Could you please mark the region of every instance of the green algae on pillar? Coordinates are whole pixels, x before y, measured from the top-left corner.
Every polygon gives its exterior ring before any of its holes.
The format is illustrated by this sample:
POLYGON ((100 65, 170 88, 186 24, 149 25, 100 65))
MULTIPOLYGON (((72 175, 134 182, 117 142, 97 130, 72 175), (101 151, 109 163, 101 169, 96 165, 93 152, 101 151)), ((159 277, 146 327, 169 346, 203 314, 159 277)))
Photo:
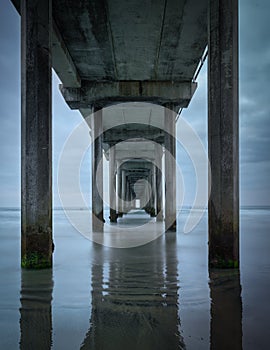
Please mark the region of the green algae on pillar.
POLYGON ((53 248, 52 237, 52 175, 51 106, 51 24, 52 20, 51 11, 51 1, 21 0, 21 7, 21 267, 26 268, 47 268, 52 266, 52 252, 53 248))

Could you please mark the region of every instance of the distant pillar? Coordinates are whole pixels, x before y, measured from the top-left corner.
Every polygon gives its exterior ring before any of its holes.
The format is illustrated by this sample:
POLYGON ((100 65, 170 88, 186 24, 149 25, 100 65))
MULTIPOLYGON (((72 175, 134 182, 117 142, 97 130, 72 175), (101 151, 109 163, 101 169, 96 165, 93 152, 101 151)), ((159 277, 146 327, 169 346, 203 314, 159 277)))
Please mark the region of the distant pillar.
POLYGON ((21 0, 21 266, 27 268, 46 268, 52 266, 52 152, 51 127, 51 23, 52 19, 51 8, 51 1, 21 0))
POLYGON ((165 151, 165 225, 166 231, 176 231, 176 162, 175 158, 176 154, 175 131, 175 113, 172 109, 168 109, 172 106, 168 106, 168 108, 165 108, 165 116, 164 120, 165 126, 165 135, 164 139, 165 151))
POLYGON ((127 176, 126 177, 126 182, 125 199, 126 203, 125 208, 125 213, 128 213, 130 209, 131 194, 130 187, 130 183, 127 176))
POLYGON ((157 147, 156 148, 156 207, 157 221, 163 221, 163 198, 162 175, 162 159, 161 146, 157 147))
POLYGON ((208 149, 211 168, 211 189, 208 208, 209 228, 209 267, 239 267, 239 147, 238 124, 238 35, 238 0, 225 1, 219 0, 210 0, 209 5, 209 40, 208 45, 209 49, 208 68, 209 79, 208 88, 208 149))
POLYGON ((122 213, 126 213, 125 203, 126 199, 126 171, 124 170, 122 170, 122 187, 121 194, 122 202, 121 200, 122 206, 122 213))
POLYGON ((110 221, 113 222, 117 222, 116 205, 116 176, 115 169, 116 171, 115 162, 115 148, 111 147, 109 151, 109 184, 110 204, 110 221))
POLYGON ((151 176, 150 174, 151 184, 150 202, 150 215, 151 217, 155 217, 156 215, 156 166, 153 164, 152 163, 151 176))
POLYGON ((122 197, 121 199, 122 193, 122 173, 119 165, 117 169, 117 191, 118 195, 117 210, 117 215, 120 217, 122 217, 123 212, 122 209, 122 197))
POLYGON ((92 230, 98 232, 102 232, 104 224, 103 207, 103 150, 102 146, 103 136, 103 128, 102 113, 102 109, 93 112, 91 121, 92 139, 92 200, 92 230))

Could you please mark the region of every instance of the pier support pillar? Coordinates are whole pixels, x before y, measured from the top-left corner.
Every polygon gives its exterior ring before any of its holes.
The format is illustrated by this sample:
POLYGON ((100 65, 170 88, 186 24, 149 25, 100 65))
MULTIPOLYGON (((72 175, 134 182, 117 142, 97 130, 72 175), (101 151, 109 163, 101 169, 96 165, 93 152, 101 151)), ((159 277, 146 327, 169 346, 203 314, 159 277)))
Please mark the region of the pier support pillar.
POLYGON ((116 174, 115 169, 116 171, 115 162, 115 148, 111 147, 109 151, 109 186, 110 206, 110 221, 113 222, 117 222, 116 203, 116 174))
POLYGON ((150 175, 151 185, 150 202, 150 215, 151 217, 155 217, 156 215, 156 167, 153 163, 150 175))
POLYGON ((161 145, 160 147, 156 147, 156 205, 157 221, 163 221, 163 193, 162 188, 163 190, 162 183, 162 160, 161 145))
POLYGON ((122 197, 121 199, 122 191, 122 175, 119 163, 118 165, 117 170, 117 193, 118 197, 117 204, 117 215, 118 217, 122 217, 123 212, 122 211, 122 197))
POLYGON ((122 202, 121 200, 122 206, 121 204, 122 209, 122 213, 125 214, 126 212, 126 202, 125 204, 126 198, 126 174, 125 170, 123 170, 121 171, 122 175, 122 185, 121 194, 122 202))
POLYGON ((170 108, 174 107, 168 106, 168 108, 164 108, 165 116, 164 115, 165 135, 164 139, 165 151, 165 225, 166 231, 176 231, 176 162, 175 158, 176 154, 175 131, 175 112, 170 108))
POLYGON ((95 232, 103 232, 104 221, 103 208, 103 150, 102 146, 103 134, 103 126, 102 109, 95 111, 92 115, 91 123, 92 137, 92 148, 91 146, 92 154, 92 230, 95 232))
POLYGON ((208 78, 208 149, 211 168, 211 185, 208 209, 209 225, 209 267, 239 267, 239 262, 239 154, 238 117, 238 36, 238 0, 225 1, 221 0, 209 0, 208 78))
POLYGON ((46 268, 52 266, 52 250, 53 245, 52 238, 52 166, 51 115, 51 26, 52 21, 51 6, 51 1, 21 0, 21 266, 27 268, 46 268))

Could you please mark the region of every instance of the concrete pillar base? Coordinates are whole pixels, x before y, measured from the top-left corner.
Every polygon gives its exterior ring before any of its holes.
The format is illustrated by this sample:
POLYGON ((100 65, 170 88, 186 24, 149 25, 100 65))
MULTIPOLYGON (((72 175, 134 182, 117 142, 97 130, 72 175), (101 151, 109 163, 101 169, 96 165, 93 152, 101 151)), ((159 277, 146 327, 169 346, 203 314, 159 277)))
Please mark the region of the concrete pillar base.
POLYGON ((110 209, 110 217, 109 215, 110 222, 115 223, 117 222, 117 219, 118 215, 116 211, 117 210, 110 209))
POLYGON ((103 213, 102 213, 98 216, 92 213, 92 228, 93 232, 103 232, 104 226, 105 221, 103 217, 103 213))
POLYGON ((27 235, 23 235, 22 239, 21 254, 21 268, 39 269, 48 268, 52 267, 52 254, 54 246, 51 235, 51 231, 44 233, 32 233, 27 235))
POLYGON ((166 224, 166 232, 176 232, 177 230, 177 228, 176 221, 173 221, 172 224, 168 225, 168 228, 166 224))

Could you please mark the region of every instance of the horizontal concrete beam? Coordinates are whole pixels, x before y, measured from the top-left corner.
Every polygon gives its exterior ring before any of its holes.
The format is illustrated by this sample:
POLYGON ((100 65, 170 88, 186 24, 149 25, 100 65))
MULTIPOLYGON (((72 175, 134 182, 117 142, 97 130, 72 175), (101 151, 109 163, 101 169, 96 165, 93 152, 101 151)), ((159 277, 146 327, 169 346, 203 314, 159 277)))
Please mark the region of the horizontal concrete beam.
POLYGON ((71 109, 89 108, 94 105, 100 107, 104 107, 119 102, 134 102, 138 101, 151 102, 163 105, 170 103, 180 107, 187 107, 196 89, 197 84, 193 82, 173 81, 120 81, 110 82, 82 81, 81 88, 71 88, 64 85, 60 85, 61 92, 65 100, 71 109))
POLYGON ((61 35, 55 22, 53 20, 52 41, 52 65, 59 78, 65 86, 73 87, 77 87, 77 88, 81 86, 81 80, 78 72, 75 66, 67 48, 63 40, 61 35))
MULTIPOLYGON (((65 86, 73 87, 77 88, 81 86, 81 80, 75 65, 64 42, 56 24, 53 19, 52 28, 52 66, 59 78, 65 86)), ((21 10, 20 9, 20 0, 11 0, 14 6, 20 15, 21 10)))
POLYGON ((127 150, 129 151, 121 150, 116 152, 116 159, 120 161, 122 160, 137 159, 141 159, 154 160, 155 158, 155 153, 151 151, 146 150, 142 151, 143 150, 139 150, 133 149, 135 150, 127 150))
POLYGON ((138 143, 139 142, 141 136, 141 139, 146 139, 157 142, 162 144, 164 141, 164 133, 161 129, 155 128, 150 128, 144 127, 146 128, 138 130, 134 129, 130 129, 123 127, 122 130, 109 129, 104 132, 103 138, 103 142, 106 143, 112 144, 116 144, 123 141, 133 139, 138 139, 138 143))

